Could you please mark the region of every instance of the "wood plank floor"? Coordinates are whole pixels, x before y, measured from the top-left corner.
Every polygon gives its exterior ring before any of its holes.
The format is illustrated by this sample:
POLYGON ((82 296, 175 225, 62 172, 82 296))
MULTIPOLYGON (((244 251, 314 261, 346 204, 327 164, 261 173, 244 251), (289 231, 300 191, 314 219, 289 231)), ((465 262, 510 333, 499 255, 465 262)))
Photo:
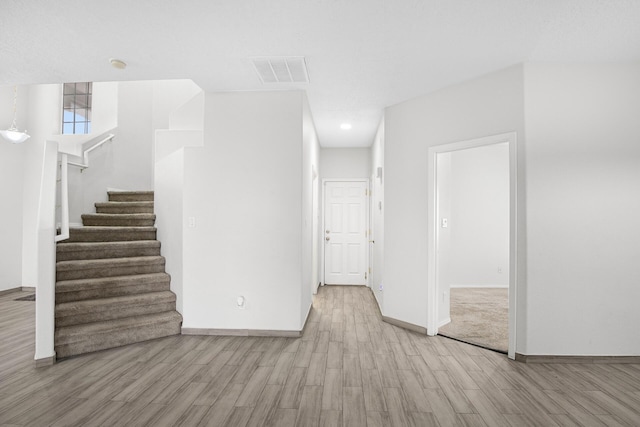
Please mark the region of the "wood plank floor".
POLYGON ((174 426, 492 426, 640 426, 640 364, 525 364, 509 361, 503 355, 440 337, 426 337, 382 322, 370 290, 362 287, 326 287, 319 289, 303 338, 264 338, 176 336, 64 360, 52 366, 36 369, 33 364, 33 329, 34 303, 12 301, 26 292, 0 296, 0 425, 5 426, 174 426))

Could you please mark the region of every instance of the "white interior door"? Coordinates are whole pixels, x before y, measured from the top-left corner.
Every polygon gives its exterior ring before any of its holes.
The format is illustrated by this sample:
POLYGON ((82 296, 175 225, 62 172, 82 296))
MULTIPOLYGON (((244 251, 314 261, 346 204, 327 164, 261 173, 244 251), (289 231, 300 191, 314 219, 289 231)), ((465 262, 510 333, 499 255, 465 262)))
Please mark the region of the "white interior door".
POLYGON ((367 223, 367 182, 325 182, 325 189, 324 212, 325 284, 354 285, 366 285, 367 223))

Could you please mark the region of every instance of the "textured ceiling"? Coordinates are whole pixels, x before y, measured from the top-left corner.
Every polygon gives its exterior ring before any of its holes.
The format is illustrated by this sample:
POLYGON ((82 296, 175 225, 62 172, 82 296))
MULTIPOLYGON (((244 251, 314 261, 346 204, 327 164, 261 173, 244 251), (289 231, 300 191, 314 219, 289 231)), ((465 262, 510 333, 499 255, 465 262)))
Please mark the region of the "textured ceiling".
POLYGON ((640 0, 307 0, 153 0, 113 0, 97 2, 84 0, 0 0, 0 84, 58 83, 63 82, 190 78, 207 91, 306 89, 321 143, 325 147, 369 147, 385 107, 522 61, 640 61, 640 0), (262 85, 250 59, 259 56, 306 56, 310 84, 262 85), (114 56, 128 63, 126 70, 114 70, 107 61, 114 56), (353 123, 350 131, 339 130, 341 122, 353 123))

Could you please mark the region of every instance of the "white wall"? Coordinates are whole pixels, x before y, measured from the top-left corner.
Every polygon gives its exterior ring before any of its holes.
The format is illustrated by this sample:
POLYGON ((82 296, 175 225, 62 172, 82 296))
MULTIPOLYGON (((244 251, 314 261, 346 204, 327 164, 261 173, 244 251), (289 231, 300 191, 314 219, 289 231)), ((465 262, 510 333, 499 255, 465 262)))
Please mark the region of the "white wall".
POLYGON ((93 212, 93 204, 97 201, 107 201, 107 188, 112 188, 124 190, 153 190, 153 140, 152 115, 154 82, 148 82, 119 82, 118 87, 118 127, 115 133, 116 137, 110 142, 91 153, 91 167, 82 172, 84 193, 83 202, 83 212, 93 212))
POLYGON ((448 227, 451 234, 450 263, 447 280, 448 284, 453 287, 508 287, 509 239, 509 155, 507 142, 492 145, 451 152, 451 190, 450 198, 451 208, 448 227))
POLYGON ((528 323, 526 349, 528 354, 640 355, 640 342, 637 338, 637 326, 640 322, 638 303, 640 299, 640 163, 640 65, 553 65, 529 64, 525 66, 526 86, 527 169, 528 323))
POLYGON ((312 303, 312 294, 315 290, 319 281, 318 274, 318 233, 319 193, 318 188, 320 180, 317 175, 319 168, 319 153, 320 149, 315 127, 306 95, 302 99, 303 118, 302 131, 302 142, 303 146, 302 157, 302 244, 301 299, 301 317, 299 330, 303 327, 312 303), (314 171, 316 175, 314 180, 314 171))
POLYGON ((95 83, 96 91, 94 98, 99 108, 94 112, 95 119, 104 124, 105 120, 100 114, 111 117, 105 105, 111 105, 100 97, 106 97, 108 102, 115 94, 116 98, 117 127, 114 132, 115 138, 90 154, 90 167, 81 172, 75 168, 70 169, 70 206, 70 222, 81 223, 80 214, 94 212, 94 202, 106 201, 108 188, 127 190, 153 190, 154 164, 154 139, 156 130, 169 128, 169 115, 198 92, 199 88, 191 80, 169 80, 167 81, 151 81, 104 83, 95 83))
POLYGON ((38 280, 38 253, 39 249, 38 236, 38 213, 43 172, 43 161, 46 141, 58 132, 60 127, 60 106, 49 101, 59 96, 59 85, 35 85, 28 88, 28 108, 27 127, 31 138, 25 142, 25 152, 23 172, 23 202, 21 215, 23 219, 22 274, 22 286, 37 286, 38 280))
POLYGON ((154 209, 156 216, 157 237, 162 243, 162 253, 166 260, 165 269, 167 273, 171 275, 171 289, 176 295, 176 304, 178 312, 183 313, 183 292, 184 286, 183 261, 184 235, 187 225, 184 214, 184 147, 203 147, 204 111, 204 93, 200 92, 190 100, 171 112, 169 122, 165 121, 157 125, 169 125, 170 129, 156 130, 155 136, 154 209), (186 117, 185 122, 179 119, 186 117))
POLYGON ((384 291, 379 288, 384 287, 384 211, 385 207, 384 194, 384 180, 385 176, 384 161, 385 121, 384 123, 384 116, 380 123, 373 143, 371 147, 371 164, 370 168, 371 174, 371 189, 372 193, 371 198, 370 214, 371 222, 370 227, 372 231, 372 238, 375 242, 372 249, 372 257, 370 264, 372 269, 371 274, 371 287, 380 307, 382 313, 384 313, 384 291), (376 176, 378 168, 382 168, 382 177, 376 176))
POLYGON ((320 165, 321 163, 320 174, 321 178, 369 178, 371 173, 371 150, 368 148, 320 148, 320 165))
MULTIPOLYGON (((385 194, 384 225, 384 315, 426 328, 427 318, 427 161, 428 147, 514 131, 518 133, 518 144, 524 143, 523 80, 522 66, 515 66, 387 108, 385 113, 384 170, 385 194)), ((520 218, 519 229, 524 237, 524 221, 520 218)), ((519 184, 524 192, 524 179, 519 179, 519 184)), ((520 284, 524 293, 525 286, 523 277, 520 284)), ((526 315, 522 309, 518 315, 526 315)), ((518 269, 522 275, 525 269, 518 269)), ((524 327, 524 320, 518 325, 524 327)))
POLYGON ((185 129, 190 130, 199 127, 202 119, 199 115, 190 117, 196 120, 187 124, 183 121, 177 120, 177 109, 189 101, 201 91, 200 87, 190 80, 161 80, 159 81, 153 81, 153 99, 152 108, 153 112, 152 127, 154 130, 159 129, 185 129), (174 117, 173 123, 170 122, 172 117, 174 117))
POLYGON ((183 314, 183 232, 184 228, 183 205, 184 179, 184 151, 180 149, 157 160, 155 168, 156 174, 154 200, 154 211, 157 216, 156 224, 157 228, 157 237, 161 242, 162 254, 166 259, 165 271, 171 275, 171 289, 176 295, 176 310, 183 314))
POLYGON ((183 199, 184 187, 184 146, 202 146, 204 105, 204 95, 199 87, 190 80, 153 81, 152 122, 152 131, 154 135, 154 141, 152 145, 152 154, 154 158, 153 183, 154 193, 154 210, 156 217, 157 237, 162 243, 162 255, 166 258, 165 270, 171 277, 171 289, 176 295, 176 307, 178 312, 183 313, 183 238, 185 227, 183 199))
POLYGON ((118 89, 119 83, 115 82, 94 82, 92 89, 92 107, 91 124, 92 132, 89 134, 70 135, 70 134, 61 135, 62 101, 62 85, 58 85, 58 90, 56 94, 52 93, 49 102, 57 109, 58 115, 58 127, 55 134, 50 136, 50 139, 59 143, 59 151, 76 156, 82 156, 83 144, 88 142, 114 129, 118 124, 118 89))
MULTIPOLYGON (((116 138, 91 153, 89 161, 90 167, 82 172, 76 167, 69 167, 69 190, 70 222, 80 224, 80 214, 94 212, 94 202, 106 200, 107 187, 126 189, 152 189, 152 150, 153 132, 151 121, 153 82, 123 82, 119 83, 94 83, 93 133, 89 135, 60 135, 61 105, 61 85, 38 85, 30 87, 29 124, 33 135, 29 141, 29 163, 25 172, 25 183, 29 188, 25 190, 25 219, 28 224, 32 223, 32 212, 35 200, 31 195, 39 184, 29 178, 40 173, 41 145, 45 140, 58 141, 61 151, 75 155, 81 155, 83 143, 100 136, 117 125, 116 138)), ((28 277, 34 266, 28 265, 25 272, 28 277)), ((27 225, 27 235, 32 227, 27 225)), ((72 161, 83 161, 71 157, 72 161)), ((26 241, 33 240, 27 236, 26 241)))
MULTIPOLYGON (((0 221, 3 230, 0 242, 0 291, 15 288, 22 286, 22 238, 23 172, 28 141, 22 144, 12 144, 0 137, 0 193, 2 197, 2 209, 0 209, 0 221)), ((11 126, 13 117, 13 98, 14 92, 12 86, 0 86, 0 129, 7 129, 11 126)), ((25 129, 28 106, 28 87, 18 87, 17 124, 20 131, 25 129)))
POLYGON ((426 277, 426 223, 424 219, 427 202, 422 183, 426 181, 426 148, 431 145, 464 140, 511 131, 517 132, 518 160, 518 307, 516 352, 524 354, 581 355, 640 355, 640 343, 632 338, 640 318, 636 303, 640 298, 638 258, 640 254, 640 227, 636 219, 640 213, 640 123, 636 118, 640 107, 640 68, 639 64, 579 65, 528 64, 507 69, 388 108, 385 119, 385 314, 424 327, 426 319, 426 286, 421 278, 426 277))
POLYGON ((259 92, 255 93, 207 93, 205 97, 204 148, 185 148, 184 216, 195 218, 195 227, 186 229, 184 239, 184 289, 183 302, 184 328, 288 330, 299 330, 301 321, 302 222, 303 96, 301 92, 259 92), (236 309, 236 299, 240 294, 246 298, 246 310, 236 309))

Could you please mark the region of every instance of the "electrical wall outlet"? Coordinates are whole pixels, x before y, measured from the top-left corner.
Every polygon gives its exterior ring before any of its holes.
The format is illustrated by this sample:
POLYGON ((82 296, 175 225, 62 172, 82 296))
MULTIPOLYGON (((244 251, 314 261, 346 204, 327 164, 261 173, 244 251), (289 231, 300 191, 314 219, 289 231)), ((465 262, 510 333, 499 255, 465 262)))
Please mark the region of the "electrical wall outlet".
POLYGON ((236 306, 237 308, 242 310, 246 309, 246 300, 244 296, 238 296, 236 300, 236 306))

